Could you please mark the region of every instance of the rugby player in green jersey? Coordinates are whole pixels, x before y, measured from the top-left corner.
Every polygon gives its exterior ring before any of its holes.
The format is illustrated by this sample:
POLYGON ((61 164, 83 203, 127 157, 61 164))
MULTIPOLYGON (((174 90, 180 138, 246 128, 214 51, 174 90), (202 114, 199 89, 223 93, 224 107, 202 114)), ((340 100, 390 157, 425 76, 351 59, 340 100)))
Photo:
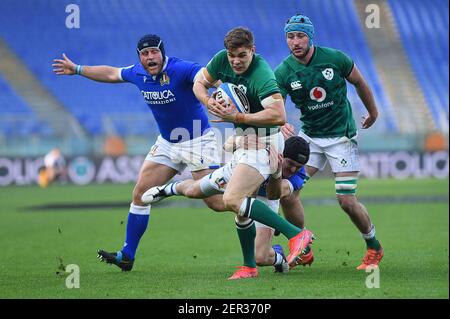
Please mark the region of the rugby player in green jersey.
MULTIPOLYGON (((193 90, 198 99, 208 108, 209 112, 220 118, 222 121, 234 123, 237 135, 245 135, 256 134, 263 141, 275 148, 281 154, 284 146, 284 139, 278 128, 285 123, 285 113, 284 104, 274 75, 267 62, 260 56, 255 54, 255 49, 252 32, 247 29, 238 27, 229 31, 225 37, 224 42, 225 49, 217 53, 208 64, 203 73, 203 78, 199 77, 194 84, 193 90), (245 94, 250 104, 249 113, 239 113, 235 107, 227 107, 223 100, 217 100, 213 97, 208 95, 208 89, 219 81, 236 84, 245 94)), ((289 239, 289 245, 290 253, 287 261, 291 266, 295 266, 307 247, 312 241, 313 234, 308 230, 299 228, 291 224, 281 217, 260 200, 254 198, 259 187, 271 174, 269 162, 269 153, 266 149, 250 150, 239 148, 234 153, 229 165, 231 175, 223 196, 224 205, 236 214, 236 222, 238 234, 244 256, 244 265, 240 267, 230 279, 236 279, 257 276, 254 242, 256 231, 253 219, 279 231, 289 239)))
MULTIPOLYGON (((260 56, 255 53, 255 49, 252 31, 239 27, 229 31, 225 37, 224 42, 225 49, 218 52, 211 60, 203 71, 203 77, 199 77, 194 84, 193 89, 195 96, 208 108, 209 112, 218 117, 221 121, 234 123, 236 130, 236 135, 258 135, 260 141, 266 143, 267 147, 272 147, 279 153, 283 153, 284 139, 279 127, 285 123, 285 112, 283 100, 276 82, 275 75, 266 61, 260 56), (223 100, 218 100, 208 94, 208 89, 214 86, 218 80, 237 85, 245 94, 249 102, 249 113, 240 113, 234 106, 228 107, 223 100)), ((313 239, 313 234, 308 230, 299 228, 291 224, 281 217, 263 202, 255 198, 260 185, 274 173, 270 168, 269 161, 269 153, 267 149, 247 149, 240 148, 234 151, 231 161, 223 169, 230 175, 223 197, 224 204, 228 210, 236 213, 236 219, 237 231, 244 257, 244 264, 228 279, 238 279, 258 276, 255 259, 255 240, 256 232, 254 220, 278 230, 289 239, 289 247, 290 253, 286 260, 292 268, 296 265, 313 239)), ((207 194, 222 193, 216 189, 220 186, 220 181, 215 181, 213 172, 212 178, 203 179, 202 186, 203 193, 207 194)))
MULTIPOLYGON (((288 19, 284 28, 287 44, 291 53, 275 70, 276 78, 284 100, 288 94, 292 101, 301 112, 302 127, 298 135, 307 140, 310 145, 310 157, 306 167, 308 178, 312 176, 318 171, 323 169, 328 161, 334 174, 336 194, 340 206, 344 210, 361 233, 367 244, 367 250, 362 262, 356 269, 365 269, 369 266, 377 267, 383 256, 383 250, 375 235, 375 228, 371 221, 366 208, 356 199, 356 192, 358 175, 360 170, 357 141, 357 131, 350 104, 347 95, 346 80, 355 86, 357 93, 367 110, 369 115, 364 116, 361 124, 363 129, 370 128, 377 119, 378 113, 373 95, 367 83, 352 59, 342 52, 334 49, 313 45, 314 26, 308 17, 298 14, 288 19)), ((283 134, 287 136, 295 134, 293 126, 286 123, 282 128, 283 134)), ((292 197, 292 201, 299 200, 292 197)))

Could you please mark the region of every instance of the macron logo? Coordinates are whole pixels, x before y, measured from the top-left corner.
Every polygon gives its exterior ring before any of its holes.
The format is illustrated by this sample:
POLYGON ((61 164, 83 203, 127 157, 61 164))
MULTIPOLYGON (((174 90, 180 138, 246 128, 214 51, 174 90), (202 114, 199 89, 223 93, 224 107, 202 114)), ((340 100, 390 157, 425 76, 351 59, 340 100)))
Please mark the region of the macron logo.
POLYGON ((302 83, 301 85, 300 81, 293 81, 295 82, 291 82, 290 86, 291 85, 292 90, 297 90, 302 88, 302 83))

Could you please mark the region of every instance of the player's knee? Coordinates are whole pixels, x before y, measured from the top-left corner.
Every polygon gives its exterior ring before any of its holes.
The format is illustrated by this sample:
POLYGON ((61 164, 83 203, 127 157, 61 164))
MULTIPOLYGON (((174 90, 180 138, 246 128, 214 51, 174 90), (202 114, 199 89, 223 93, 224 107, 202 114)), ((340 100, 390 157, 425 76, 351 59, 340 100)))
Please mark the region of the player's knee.
POLYGON ((133 203, 137 205, 145 206, 145 205, 142 201, 142 195, 144 194, 145 190, 142 190, 138 188, 135 188, 133 191, 133 203))
POLYGON ((358 204, 355 194, 357 189, 357 176, 339 176, 335 178, 335 188, 338 201, 342 209, 348 213, 353 211, 358 204))
POLYGON ((337 199, 341 207, 345 212, 349 213, 353 212, 358 205, 358 203, 355 196, 353 195, 337 195, 337 199))

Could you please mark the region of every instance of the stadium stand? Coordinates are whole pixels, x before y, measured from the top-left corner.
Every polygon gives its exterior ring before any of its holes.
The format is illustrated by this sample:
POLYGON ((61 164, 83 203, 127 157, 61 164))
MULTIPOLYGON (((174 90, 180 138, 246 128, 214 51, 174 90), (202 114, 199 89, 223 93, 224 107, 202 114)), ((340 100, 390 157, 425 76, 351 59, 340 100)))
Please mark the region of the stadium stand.
MULTIPOLYGON (((181 0, 157 0, 149 2, 134 0, 77 1, 80 11, 80 29, 70 29, 66 27, 66 3, 58 1, 48 1, 44 4, 31 0, 17 1, 8 0, 0 2, 2 17, 0 21, 0 35, 33 73, 80 122, 93 135, 110 133, 146 135, 156 133, 157 128, 139 93, 133 85, 116 85, 96 83, 79 77, 61 78, 54 75, 50 65, 53 58, 60 57, 63 52, 77 63, 92 65, 103 64, 117 66, 126 66, 138 61, 135 50, 137 40, 145 33, 158 33, 164 39, 167 54, 206 64, 215 52, 223 48, 223 36, 230 29, 238 25, 247 26, 255 32, 257 52, 263 55, 274 68, 288 53, 282 30, 286 19, 299 11, 310 16, 316 27, 316 44, 340 49, 352 56, 372 87, 380 109, 380 117, 372 131, 379 132, 398 132, 398 126, 389 101, 380 82, 356 12, 353 0, 330 1, 326 0, 310 0, 299 2, 289 0, 271 1, 250 1, 232 0, 221 3, 220 10, 208 0, 185 1, 181 0)), ((427 81, 424 76, 424 89, 429 91, 428 96, 439 102, 431 103, 437 114, 442 107, 448 116, 448 90, 446 99, 434 93, 448 84, 448 70, 446 75, 439 74, 442 80, 427 81)), ((353 87, 349 86, 349 97, 357 120, 366 112, 353 87)), ((434 60, 443 61, 443 49, 433 53, 433 59, 418 71, 433 75, 429 70, 434 60)), ((298 123, 299 112, 288 111, 288 121, 298 123)), ((439 34, 439 39, 430 40, 429 45, 436 45, 441 39, 439 34)), ((407 51, 417 51, 411 43, 407 51)), ((415 65, 417 57, 413 52, 412 60, 415 65)), ((430 6, 424 4, 419 7, 425 10, 430 6)), ((287 108, 291 111, 293 107, 289 101, 287 108)), ((446 64, 448 69, 448 54, 446 64)))
MULTIPOLYGON (((367 44, 364 35, 353 1, 323 1, 309 1, 302 3, 302 10, 307 13, 315 24, 315 30, 317 37, 316 44, 335 48, 343 51, 352 57, 365 77, 371 87, 380 110, 380 116, 373 130, 379 132, 398 132, 398 127, 390 103, 386 96, 378 76, 367 44), (321 21, 333 21, 333 23, 321 23, 321 21)), ((365 109, 352 85, 347 85, 349 94, 349 99, 353 107, 355 120, 359 120, 366 113, 365 109)))
POLYGON ((24 137, 37 134, 42 135, 50 135, 52 131, 49 126, 39 120, 28 106, 16 93, 8 84, 4 78, 0 75, 0 104, 1 108, 0 125, 0 135, 9 136, 13 135, 20 136, 24 136, 24 137))
POLYGON ((449 19, 448 11, 449 9, 449 4, 448 0, 439 0, 433 1, 433 5, 419 0, 389 0, 389 4, 393 13, 407 56, 414 71, 416 77, 421 86, 437 127, 441 130, 448 130, 449 104, 449 50, 448 41, 449 19))

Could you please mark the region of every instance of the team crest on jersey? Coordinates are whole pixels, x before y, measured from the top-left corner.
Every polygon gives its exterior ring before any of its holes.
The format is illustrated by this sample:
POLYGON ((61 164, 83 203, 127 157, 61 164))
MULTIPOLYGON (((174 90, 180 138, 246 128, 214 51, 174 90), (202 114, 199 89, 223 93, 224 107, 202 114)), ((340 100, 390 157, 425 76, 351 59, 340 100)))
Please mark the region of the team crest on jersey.
POLYGON ((162 86, 167 84, 168 86, 170 83, 170 79, 166 72, 164 72, 161 77, 160 80, 160 85, 162 86))
POLYGON ((322 71, 322 73, 326 80, 332 80, 334 76, 334 70, 331 68, 326 68, 326 69, 322 71))
POLYGON ((301 85, 300 81, 295 81, 290 83, 292 91, 293 90, 297 90, 302 88, 302 83, 301 85))
POLYGON ((310 92, 310 98, 315 101, 320 102, 324 101, 326 97, 326 91, 321 87, 314 87, 310 92))

